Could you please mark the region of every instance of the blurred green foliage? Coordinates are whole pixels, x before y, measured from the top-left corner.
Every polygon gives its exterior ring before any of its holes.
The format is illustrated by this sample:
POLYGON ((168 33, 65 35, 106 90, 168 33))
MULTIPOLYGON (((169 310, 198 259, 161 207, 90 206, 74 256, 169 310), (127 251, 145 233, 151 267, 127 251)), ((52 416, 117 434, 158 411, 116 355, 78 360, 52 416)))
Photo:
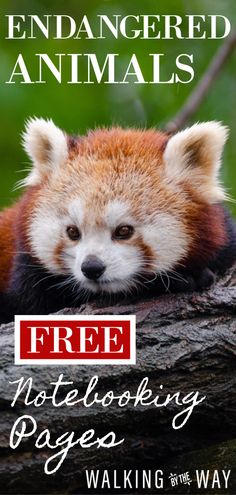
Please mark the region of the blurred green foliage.
MULTIPOLYGON (((236 23, 236 12, 234 0, 191 0, 161 0, 88 0, 59 0, 55 2, 43 0, 1 0, 0 9, 1 14, 0 59, 0 97, 1 119, 0 145, 1 155, 0 207, 10 204, 19 192, 13 192, 14 184, 26 173, 19 170, 29 168, 29 160, 23 152, 20 141, 25 120, 32 115, 52 118, 57 125, 72 133, 85 133, 88 128, 116 124, 127 126, 163 127, 168 120, 175 115, 198 81, 222 40, 129 40, 122 38, 116 40, 111 34, 102 40, 46 40, 39 31, 37 39, 5 40, 7 22, 4 15, 9 14, 66 14, 80 20, 85 13, 93 23, 97 14, 119 14, 123 16, 131 14, 177 14, 181 16, 188 14, 220 14, 228 17, 233 27, 236 23), (160 85, 146 84, 142 85, 133 83, 122 85, 96 84, 68 85, 66 81, 66 73, 70 67, 65 67, 65 79, 60 85, 48 71, 48 84, 4 84, 9 78, 19 53, 22 53, 32 75, 37 79, 37 61, 34 53, 47 53, 51 57, 55 53, 96 53, 101 63, 107 53, 118 53, 125 64, 135 52, 146 75, 149 71, 150 61, 149 53, 164 53, 163 77, 168 78, 175 68, 175 57, 181 53, 193 53, 194 59, 195 78, 191 84, 164 84, 160 85)), ((235 70, 236 52, 223 69, 207 98, 193 117, 193 121, 220 120, 230 127, 230 137, 225 151, 222 178, 232 197, 236 198, 236 168, 235 164, 236 146, 236 75, 235 70)), ((236 215, 236 206, 231 206, 236 215)))

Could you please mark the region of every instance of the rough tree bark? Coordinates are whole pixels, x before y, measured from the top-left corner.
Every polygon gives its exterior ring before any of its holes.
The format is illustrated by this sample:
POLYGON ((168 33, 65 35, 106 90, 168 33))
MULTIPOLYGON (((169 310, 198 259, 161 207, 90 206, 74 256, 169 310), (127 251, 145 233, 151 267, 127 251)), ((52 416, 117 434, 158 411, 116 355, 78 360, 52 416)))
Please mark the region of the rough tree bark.
MULTIPOLYGON (((0 400, 2 412, 0 419, 0 493, 64 493, 80 493, 85 484, 84 470, 92 468, 108 469, 165 467, 167 475, 175 469, 183 469, 194 464, 196 458, 200 469, 202 457, 195 450, 211 447, 209 462, 217 457, 217 447, 221 454, 220 469, 229 462, 228 468, 235 468, 235 442, 228 443, 229 439, 236 438, 236 394, 235 390, 236 319, 236 267, 209 290, 201 293, 167 295, 154 299, 144 300, 106 308, 84 305, 76 309, 65 309, 62 314, 137 314, 137 366, 95 366, 45 367, 15 366, 13 358, 14 349, 13 324, 2 325, 0 335, 0 400), (198 391, 207 398, 194 410, 190 419, 184 427, 173 431, 171 424, 173 416, 181 410, 175 404, 159 410, 152 406, 145 408, 128 405, 122 409, 112 405, 106 409, 97 407, 87 409, 83 407, 54 408, 50 405, 37 408, 27 407, 18 403, 17 407, 10 407, 16 387, 7 383, 22 376, 26 377, 33 376, 33 391, 51 390, 50 382, 54 381, 60 373, 64 373, 64 378, 74 382, 73 388, 78 388, 81 396, 85 390, 91 377, 97 373, 100 380, 96 389, 100 395, 111 389, 118 392, 128 389, 134 393, 143 377, 149 377, 149 386, 155 395, 159 393, 162 383, 164 397, 168 393, 198 391), (77 436, 89 428, 94 428, 99 437, 111 430, 115 431, 118 439, 125 437, 124 443, 114 449, 90 449, 72 448, 61 468, 54 476, 43 475, 43 465, 49 454, 47 449, 37 450, 30 438, 14 451, 9 448, 9 434, 15 419, 24 414, 32 414, 37 421, 39 431, 47 427, 56 437, 65 432, 74 430, 77 436), (222 448, 214 446, 222 442, 227 442, 222 448)), ((235 493, 236 487, 232 485, 230 493, 235 493)))

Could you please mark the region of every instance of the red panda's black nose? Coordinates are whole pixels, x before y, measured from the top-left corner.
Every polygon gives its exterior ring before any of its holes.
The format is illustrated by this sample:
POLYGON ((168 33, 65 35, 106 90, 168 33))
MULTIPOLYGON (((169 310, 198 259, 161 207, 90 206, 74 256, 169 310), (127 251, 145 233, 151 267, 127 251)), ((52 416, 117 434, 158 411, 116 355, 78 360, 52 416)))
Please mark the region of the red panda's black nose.
POLYGON ((88 256, 84 261, 81 266, 81 270, 85 277, 92 280, 97 280, 104 272, 106 268, 106 266, 95 256, 88 256))

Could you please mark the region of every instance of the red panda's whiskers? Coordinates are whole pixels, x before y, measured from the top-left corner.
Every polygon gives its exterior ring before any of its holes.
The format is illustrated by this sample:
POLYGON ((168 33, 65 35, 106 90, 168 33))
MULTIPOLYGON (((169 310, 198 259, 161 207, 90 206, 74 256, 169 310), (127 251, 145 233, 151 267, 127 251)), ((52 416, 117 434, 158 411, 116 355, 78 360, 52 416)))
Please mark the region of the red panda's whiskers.
POLYGON ((74 277, 75 276, 69 276, 64 280, 50 286, 50 288, 56 288, 60 289, 68 286, 69 284, 73 290, 75 285, 78 284, 78 283, 74 277), (74 284, 73 286, 73 282, 74 284))
POLYGON ((168 275, 171 279, 179 281, 182 281, 186 283, 189 283, 187 279, 185 279, 182 275, 177 272, 173 270, 169 270, 168 273, 168 275))
POLYGON ((47 279, 54 278, 55 276, 55 274, 50 274, 52 275, 48 275, 42 278, 35 283, 32 287, 33 288, 34 288, 44 281, 49 280, 47 279))
POLYGON ((166 271, 162 270, 164 271, 160 272, 160 275, 159 273, 162 282, 166 290, 166 292, 169 292, 170 284, 170 279, 166 271), (167 286, 164 280, 164 277, 168 278, 167 279, 167 286))

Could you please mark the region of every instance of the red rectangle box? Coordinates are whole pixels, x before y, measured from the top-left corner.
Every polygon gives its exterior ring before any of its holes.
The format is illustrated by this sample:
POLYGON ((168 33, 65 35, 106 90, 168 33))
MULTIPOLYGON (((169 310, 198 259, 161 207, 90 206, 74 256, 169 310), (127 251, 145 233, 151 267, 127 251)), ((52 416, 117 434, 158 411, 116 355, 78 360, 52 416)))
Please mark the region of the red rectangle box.
POLYGON ((131 315, 124 316, 98 315, 92 316, 82 315, 64 316, 66 315, 38 316, 27 316, 15 316, 15 364, 45 364, 49 365, 58 364, 136 364, 136 339, 135 316, 131 315))

